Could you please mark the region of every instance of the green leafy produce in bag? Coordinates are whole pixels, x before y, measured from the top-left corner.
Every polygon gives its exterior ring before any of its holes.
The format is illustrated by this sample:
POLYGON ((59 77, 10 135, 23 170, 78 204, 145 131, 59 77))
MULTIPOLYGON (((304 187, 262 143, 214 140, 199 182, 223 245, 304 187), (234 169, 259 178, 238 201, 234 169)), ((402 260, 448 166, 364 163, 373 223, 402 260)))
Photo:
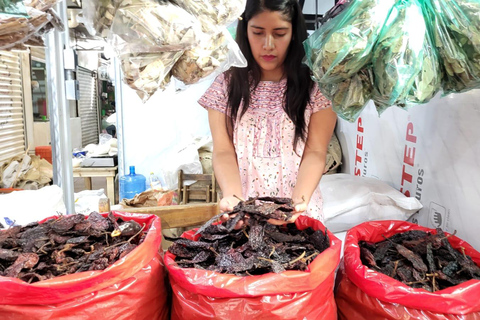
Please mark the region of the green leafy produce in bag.
POLYGON ((0 16, 3 14, 12 16, 27 17, 28 17, 27 11, 25 6, 22 0, 0 0, 0 16))
POLYGON ((480 0, 467 0, 461 1, 457 0, 456 3, 457 7, 462 10, 465 15, 472 21, 478 23, 480 20, 480 0))
POLYGON ((339 83, 323 84, 325 83, 318 83, 320 89, 324 96, 332 101, 332 107, 339 117, 354 123, 372 96, 373 86, 373 72, 369 69, 362 69, 356 74, 354 76, 339 83))
POLYGON ((382 30, 379 38, 373 49, 373 61, 372 65, 375 81, 375 88, 373 96, 377 109, 380 113, 390 106, 400 104, 404 102, 416 77, 421 70, 424 54, 424 46, 426 31, 425 21, 423 17, 421 5, 415 0, 398 0, 388 18, 382 30))
MULTIPOLYGON (((424 7, 425 15, 430 21, 430 30, 435 46, 438 51, 445 72, 445 76, 442 85, 445 94, 455 92, 457 93, 480 87, 480 23, 477 13, 469 11, 463 11, 458 3, 467 3, 467 0, 424 0, 424 7), (472 21, 467 17, 471 15, 472 21)), ((468 2, 477 3, 476 1, 468 0, 468 2)))
POLYGON ((326 23, 309 37, 304 43, 306 54, 306 63, 312 70, 315 80, 323 83, 338 82, 349 78, 370 63, 371 59, 371 53, 373 46, 377 40, 381 30, 395 2, 394 0, 355 0, 343 11, 336 17, 326 23))
POLYGON ((426 35, 424 45, 424 54, 423 58, 422 69, 418 75, 417 75, 407 96, 404 104, 399 104, 400 106, 405 107, 416 104, 427 103, 439 91, 441 86, 442 72, 440 68, 439 60, 436 52, 434 48, 429 34, 426 35))

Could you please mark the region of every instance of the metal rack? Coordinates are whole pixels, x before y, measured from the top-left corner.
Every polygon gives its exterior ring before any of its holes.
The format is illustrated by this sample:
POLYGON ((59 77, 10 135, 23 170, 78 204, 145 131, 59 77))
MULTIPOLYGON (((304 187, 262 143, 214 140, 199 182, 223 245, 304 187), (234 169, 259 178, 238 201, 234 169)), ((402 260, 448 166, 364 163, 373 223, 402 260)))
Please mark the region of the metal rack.
MULTIPOLYGON (((61 32, 56 29, 46 35, 46 57, 47 67, 48 105, 51 131, 53 170, 53 183, 62 188, 65 205, 68 214, 75 213, 74 196, 73 171, 71 157, 71 139, 69 127, 70 113, 66 96, 65 80, 71 77, 71 71, 65 70, 65 54, 69 52, 67 47, 69 43, 68 27, 65 32, 61 32)), ((64 24, 68 25, 66 6, 66 1, 61 1, 55 5, 55 10, 64 24)))

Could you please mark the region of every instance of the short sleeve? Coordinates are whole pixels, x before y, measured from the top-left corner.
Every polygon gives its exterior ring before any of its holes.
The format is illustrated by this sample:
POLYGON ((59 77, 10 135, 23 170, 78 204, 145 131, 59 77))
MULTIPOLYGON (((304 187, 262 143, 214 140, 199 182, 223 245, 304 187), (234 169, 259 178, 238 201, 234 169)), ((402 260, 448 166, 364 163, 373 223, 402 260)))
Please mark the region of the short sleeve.
POLYGON ((201 97, 198 102, 201 106, 207 109, 210 108, 221 112, 226 114, 227 100, 227 87, 224 73, 221 73, 215 80, 212 84, 207 90, 201 97))
POLYGON ((316 82, 312 91, 311 96, 309 108, 311 108, 312 112, 312 114, 326 108, 328 108, 332 106, 331 101, 326 98, 321 92, 316 82))

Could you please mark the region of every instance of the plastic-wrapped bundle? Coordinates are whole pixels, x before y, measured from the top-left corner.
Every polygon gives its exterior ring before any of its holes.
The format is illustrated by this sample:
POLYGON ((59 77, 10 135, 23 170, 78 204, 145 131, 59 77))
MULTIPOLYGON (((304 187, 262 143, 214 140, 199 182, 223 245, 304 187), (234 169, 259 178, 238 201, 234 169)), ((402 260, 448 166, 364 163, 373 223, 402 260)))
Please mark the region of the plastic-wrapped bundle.
POLYGON ((377 40, 381 30, 395 2, 394 0, 357 0, 352 3, 336 17, 325 24, 310 36, 304 43, 306 54, 306 62, 312 71, 315 79, 323 83, 338 82, 349 78, 367 65, 371 60, 371 53, 373 46, 377 40))
MULTIPOLYGON (((443 90, 446 94, 454 92, 461 92, 480 87, 480 22, 478 19, 478 13, 472 12, 468 9, 463 10, 459 3, 463 3, 465 9, 466 0, 425 0, 424 5, 424 11, 425 15, 429 21, 430 30, 435 46, 438 51, 444 69, 446 73, 442 83, 443 90)), ((478 1, 473 1, 469 0, 467 2, 478 3, 478 1)))
POLYGON ((363 69, 352 77, 341 82, 328 84, 318 83, 320 90, 328 99, 332 101, 332 108, 338 115, 340 117, 348 121, 353 122, 357 119, 360 114, 372 96, 373 86, 373 77, 371 69, 363 69))
POLYGON ((14 49, 21 50, 27 50, 26 46, 44 46, 42 36, 54 28, 64 32, 65 27, 62 22, 52 7, 57 3, 57 0, 26 0, 22 3, 25 5, 27 16, 23 17, 13 16, 0 19, 0 50, 10 50, 14 49))
POLYGON ((170 52, 146 53, 129 53, 120 56, 121 66, 124 76, 124 82, 128 84, 131 88, 135 90, 144 103, 146 101, 160 88, 164 88, 170 81, 170 72, 173 66, 184 52, 182 51, 170 52))
POLYGON ((232 23, 243 13, 246 4, 246 0, 176 0, 176 3, 197 18, 200 22, 202 26, 202 31, 209 34, 218 33, 219 28, 225 27, 232 23))
POLYGON ((85 20, 85 25, 90 34, 99 36, 105 38, 107 38, 109 34, 111 26, 112 26, 116 12, 122 0, 83 0, 82 3, 83 12, 83 16, 85 20))
POLYGON ((237 44, 226 29, 224 31, 211 37, 207 37, 204 42, 202 42, 197 46, 185 52, 176 63, 172 70, 172 75, 177 79, 188 85, 195 83, 212 74, 218 74, 229 69, 231 66, 240 67, 246 67, 247 63, 237 44))
POLYGON ((0 0, 0 14, 1 14, 18 17, 24 17, 28 16, 27 12, 22 0, 0 0))
POLYGON ((114 47, 119 54, 141 52, 178 51, 190 49, 199 43, 202 34, 200 30, 200 24, 196 18, 181 8, 171 3, 143 0, 133 0, 131 4, 124 1, 117 11, 109 39, 109 43, 114 47))
POLYGON ((421 5, 415 0, 401 0, 396 3, 387 20, 382 30, 379 38, 373 49, 373 59, 372 67, 375 79, 375 88, 373 96, 377 109, 380 113, 390 106, 402 103, 404 102, 418 73, 422 70, 422 65, 424 54, 424 47, 426 31, 425 21, 423 17, 421 5))
POLYGON ((424 43, 424 53, 423 57, 422 68, 419 74, 415 78, 411 88, 405 100, 405 104, 400 104, 400 106, 407 107, 413 104, 427 103, 440 90, 441 84, 441 71, 438 56, 436 50, 434 49, 431 37, 427 33, 424 43))
POLYGON ((22 18, 14 17, 1 21, 0 26, 0 50, 6 50, 11 49, 24 43, 37 33, 42 34, 41 30, 52 20, 52 15, 41 11, 31 7, 27 7, 27 11, 29 15, 29 18, 22 18))

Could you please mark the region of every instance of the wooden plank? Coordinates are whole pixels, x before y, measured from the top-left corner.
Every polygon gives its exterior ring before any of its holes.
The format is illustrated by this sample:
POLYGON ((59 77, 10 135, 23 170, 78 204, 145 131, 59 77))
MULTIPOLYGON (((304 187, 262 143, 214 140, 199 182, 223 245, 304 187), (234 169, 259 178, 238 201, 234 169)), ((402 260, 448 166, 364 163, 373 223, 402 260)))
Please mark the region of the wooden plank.
POLYGON ((114 177, 116 174, 117 166, 113 167, 79 167, 73 168, 73 176, 76 177, 114 177))
POLYGON ((189 227, 203 224, 212 217, 219 213, 219 211, 217 203, 204 203, 200 204, 193 204, 169 206, 157 207, 153 207, 131 208, 119 210, 117 211, 135 213, 153 214, 159 216, 162 222, 162 229, 174 228, 189 227))

